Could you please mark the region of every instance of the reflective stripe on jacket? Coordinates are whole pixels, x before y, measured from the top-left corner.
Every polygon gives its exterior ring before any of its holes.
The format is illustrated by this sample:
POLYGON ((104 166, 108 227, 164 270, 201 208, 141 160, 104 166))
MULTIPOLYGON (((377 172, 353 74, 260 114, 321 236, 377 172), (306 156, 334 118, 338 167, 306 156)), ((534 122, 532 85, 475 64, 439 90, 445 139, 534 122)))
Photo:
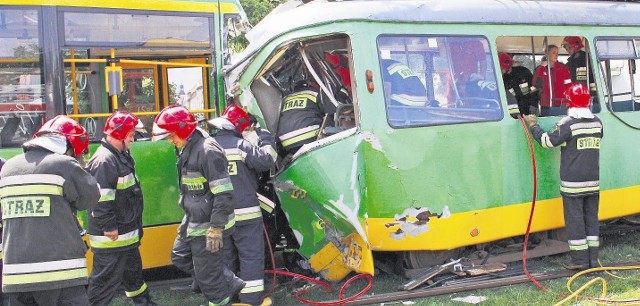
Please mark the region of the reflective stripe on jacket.
POLYGON ((565 196, 579 196, 597 193, 599 192, 599 161, 600 143, 603 136, 603 128, 600 119, 596 116, 593 118, 575 118, 567 116, 558 122, 554 128, 550 131, 546 132, 538 125, 533 125, 531 129, 533 137, 545 148, 561 146, 560 179, 560 192, 565 196))
POLYGON ((4 228, 3 233, 4 250, 3 292, 22 292, 57 289, 87 284, 86 247, 80 235, 75 211, 88 209, 97 203, 100 193, 95 179, 81 167, 75 159, 65 155, 57 154, 39 147, 31 147, 28 151, 7 161, 0 173, 0 200, 2 204, 4 228))
POLYGON ((140 185, 135 172, 135 162, 131 156, 118 150, 103 139, 101 145, 96 151, 88 163, 87 169, 96 179, 100 187, 101 196, 99 202, 93 209, 89 210, 88 217, 90 241, 92 250, 94 253, 119 251, 137 247, 142 236, 143 197, 140 185), (107 231, 112 231, 118 229, 118 237, 114 242, 103 234, 107 231))
POLYGON ((192 135, 183 149, 179 154, 177 163, 180 188, 181 192, 180 205, 185 210, 185 216, 179 228, 180 237, 195 236, 203 236, 206 232, 206 228, 211 227, 230 229, 235 222, 233 211, 233 187, 227 171, 228 163, 221 147, 213 138, 208 136, 204 131, 197 129, 192 135))
POLYGON ((258 187, 257 177, 259 173, 267 171, 274 166, 277 156, 274 149, 275 143, 273 136, 267 130, 255 129, 258 136, 258 146, 254 145, 248 141, 240 137, 234 131, 222 130, 217 133, 215 138, 224 150, 229 164, 228 168, 233 188, 235 208, 235 214, 237 222, 261 221, 262 216, 258 199, 256 192, 258 187))

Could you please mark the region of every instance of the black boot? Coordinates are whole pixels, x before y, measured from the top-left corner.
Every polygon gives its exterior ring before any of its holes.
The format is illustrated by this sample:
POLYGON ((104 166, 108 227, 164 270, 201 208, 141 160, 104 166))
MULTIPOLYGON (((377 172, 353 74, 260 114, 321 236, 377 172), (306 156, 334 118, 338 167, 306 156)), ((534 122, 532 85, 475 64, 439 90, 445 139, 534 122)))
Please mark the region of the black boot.
POLYGON ((589 247, 588 251, 589 255, 589 264, 590 268, 594 268, 601 267, 601 266, 598 259, 599 257, 599 247, 589 247))
POLYGON ((589 255, 588 250, 579 250, 575 251, 570 251, 570 258, 571 258, 569 262, 562 265, 567 269, 572 270, 584 270, 588 268, 589 268, 589 255))
POLYGON ((153 302, 148 291, 140 295, 133 297, 132 296, 132 300, 136 306, 154 306, 158 305, 154 302, 153 302))
POLYGON ((201 293, 201 290, 195 278, 196 277, 194 277, 191 285, 190 285, 192 292, 196 293, 197 294, 201 293))

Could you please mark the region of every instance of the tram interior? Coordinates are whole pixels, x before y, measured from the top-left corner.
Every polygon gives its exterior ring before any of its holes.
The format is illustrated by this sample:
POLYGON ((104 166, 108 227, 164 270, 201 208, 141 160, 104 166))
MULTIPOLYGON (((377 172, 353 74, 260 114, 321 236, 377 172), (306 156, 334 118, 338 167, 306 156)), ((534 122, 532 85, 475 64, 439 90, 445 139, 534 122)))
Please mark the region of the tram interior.
POLYGON ((257 78, 251 85, 251 90, 254 95, 269 130, 276 131, 278 125, 280 110, 280 104, 284 97, 293 92, 296 84, 303 81, 315 81, 328 96, 332 96, 336 103, 336 114, 331 114, 334 124, 329 126, 325 126, 318 138, 338 133, 351 128, 355 126, 354 108, 352 103, 349 62, 349 41, 346 35, 337 35, 301 42, 296 42, 288 45, 277 51, 257 78), (328 58, 337 58, 340 63, 335 63, 328 58))
MULTIPOLYGON (((633 38, 597 38, 595 42, 596 50, 590 49, 589 41, 584 37, 580 37, 585 45, 583 49, 588 57, 587 68, 601 73, 594 74, 594 78, 600 76, 600 83, 606 85, 602 88, 596 86, 596 91, 604 91, 605 101, 599 101, 598 96, 594 94, 592 98, 591 109, 594 113, 598 113, 604 106, 614 113, 620 113, 636 111, 640 110, 640 77, 636 71, 635 67, 637 55, 635 50, 633 38), (590 67, 592 56, 597 56, 599 63, 598 67, 590 67)), ((533 73, 542 63, 546 46, 557 45, 559 52, 558 61, 566 64, 570 54, 561 46, 565 36, 502 36, 497 38, 496 43, 498 52, 505 52, 511 55, 517 65, 526 67, 533 73)), ((566 115, 566 107, 558 107, 551 115, 566 115)), ((588 80, 597 84, 597 80, 588 80)))

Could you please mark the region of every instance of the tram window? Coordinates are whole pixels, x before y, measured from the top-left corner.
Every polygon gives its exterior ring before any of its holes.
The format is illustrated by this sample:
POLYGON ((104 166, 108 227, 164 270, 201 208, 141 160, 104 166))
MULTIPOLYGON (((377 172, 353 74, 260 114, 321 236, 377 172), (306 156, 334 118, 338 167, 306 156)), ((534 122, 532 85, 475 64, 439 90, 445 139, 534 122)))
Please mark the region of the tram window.
POLYGON ((484 37, 462 36, 445 37, 441 36, 421 36, 380 36, 377 41, 388 121, 392 127, 410 127, 500 120, 503 116, 499 100, 492 60, 488 55, 488 42, 484 37))
POLYGON ((598 57, 606 86, 605 95, 605 100, 610 109, 614 112, 631 112, 640 110, 640 76, 636 68, 640 54, 636 54, 637 50, 633 39, 598 39, 596 42, 598 57))
MULTIPOLYGON (((564 99, 564 89, 572 82, 583 82, 591 88, 592 96, 591 110, 595 113, 600 111, 595 78, 591 65, 588 40, 584 37, 574 36, 504 36, 496 38, 497 51, 511 54, 514 60, 514 66, 521 66, 527 68, 532 73, 533 77, 528 83, 534 91, 535 95, 519 96, 520 112, 530 113, 537 105, 539 116, 557 116, 566 115, 567 111, 564 99), (532 109, 522 104, 534 104, 532 109), (551 74, 551 82, 547 75, 551 74), (550 54, 551 61, 546 57, 550 54)), ((502 75, 506 86, 517 86, 526 83, 516 74, 514 75, 502 75)))
POLYGON ((30 138, 42 124, 46 108, 43 95, 44 91, 41 57, 41 50, 39 44, 38 21, 38 10, 0 9, 2 17, 0 29, 0 147, 7 147, 18 146, 30 138))

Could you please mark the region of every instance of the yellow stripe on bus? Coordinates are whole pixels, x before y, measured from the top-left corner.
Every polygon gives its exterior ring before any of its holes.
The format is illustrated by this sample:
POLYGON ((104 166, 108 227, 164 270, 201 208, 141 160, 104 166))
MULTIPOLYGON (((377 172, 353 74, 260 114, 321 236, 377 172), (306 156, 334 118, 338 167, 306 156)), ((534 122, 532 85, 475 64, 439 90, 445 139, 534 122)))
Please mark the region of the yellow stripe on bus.
MULTIPOLYGON (((139 0, 135 1, 127 0, 109 0, 111 1, 97 0, 90 1, 84 0, 8 0, 3 3, 7 5, 40 6, 57 6, 80 7, 108 8, 119 9, 149 10, 158 11, 204 12, 218 13, 218 8, 217 3, 213 1, 209 2, 199 1, 178 1, 156 0, 139 0)), ((220 9, 221 13, 239 13, 238 7, 232 3, 220 3, 220 9)))

